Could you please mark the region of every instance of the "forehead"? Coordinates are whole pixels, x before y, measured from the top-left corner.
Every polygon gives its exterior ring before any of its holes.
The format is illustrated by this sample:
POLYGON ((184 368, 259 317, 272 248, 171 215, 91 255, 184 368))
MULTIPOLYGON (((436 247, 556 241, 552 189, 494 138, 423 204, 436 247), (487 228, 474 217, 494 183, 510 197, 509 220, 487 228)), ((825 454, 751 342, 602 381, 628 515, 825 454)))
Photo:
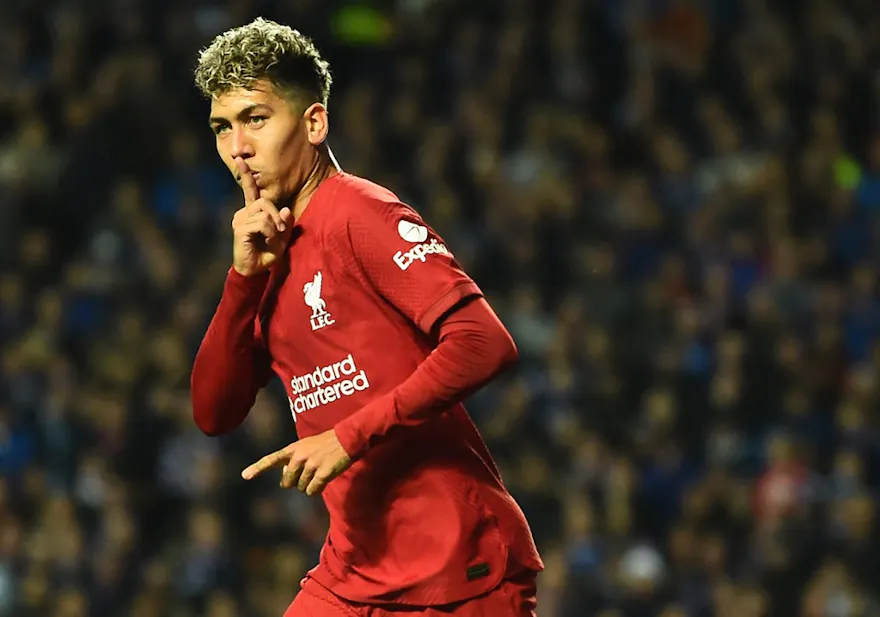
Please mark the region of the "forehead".
POLYGON ((246 108, 258 105, 265 105, 275 108, 280 106, 284 101, 271 86, 263 82, 258 82, 249 87, 233 89, 213 98, 211 102, 211 117, 231 117, 246 108))

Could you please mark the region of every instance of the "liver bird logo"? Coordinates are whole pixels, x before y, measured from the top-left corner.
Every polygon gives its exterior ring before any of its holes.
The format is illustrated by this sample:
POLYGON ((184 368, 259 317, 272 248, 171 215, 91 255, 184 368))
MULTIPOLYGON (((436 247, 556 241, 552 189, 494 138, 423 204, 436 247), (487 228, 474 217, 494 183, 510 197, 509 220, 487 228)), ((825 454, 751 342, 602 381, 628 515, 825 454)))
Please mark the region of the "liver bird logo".
POLYGON ((312 309, 312 318, 326 313, 326 302, 321 298, 323 276, 319 270, 315 275, 313 280, 305 284, 303 289, 304 295, 304 303, 312 309))

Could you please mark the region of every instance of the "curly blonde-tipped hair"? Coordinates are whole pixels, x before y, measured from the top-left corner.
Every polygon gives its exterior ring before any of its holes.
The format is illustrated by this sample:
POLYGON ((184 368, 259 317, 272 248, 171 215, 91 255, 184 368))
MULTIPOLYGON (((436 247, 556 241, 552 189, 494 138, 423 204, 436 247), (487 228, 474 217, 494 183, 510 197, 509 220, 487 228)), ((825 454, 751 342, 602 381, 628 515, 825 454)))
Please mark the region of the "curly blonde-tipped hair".
POLYGON ((235 89, 252 87, 256 81, 265 79, 285 94, 301 97, 307 96, 327 107, 332 80, 328 62, 323 59, 311 39, 290 27, 262 18, 258 18, 251 23, 228 30, 216 36, 209 46, 200 52, 195 73, 195 83, 204 96, 210 100, 235 89))

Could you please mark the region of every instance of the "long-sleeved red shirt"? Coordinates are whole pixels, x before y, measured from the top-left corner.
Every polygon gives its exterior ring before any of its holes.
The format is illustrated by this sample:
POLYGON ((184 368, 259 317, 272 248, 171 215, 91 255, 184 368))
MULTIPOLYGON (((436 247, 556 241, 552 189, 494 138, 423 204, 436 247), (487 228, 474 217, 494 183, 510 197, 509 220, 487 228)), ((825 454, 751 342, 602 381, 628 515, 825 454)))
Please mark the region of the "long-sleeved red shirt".
POLYGON ((539 570, 543 567, 522 512, 505 489, 495 464, 460 401, 516 358, 514 343, 472 280, 460 268, 444 242, 416 214, 385 189, 345 173, 324 181, 300 220, 286 259, 269 275, 247 279, 230 270, 219 307, 196 358, 192 379, 194 418, 208 435, 231 431, 241 423, 273 370, 284 382, 300 438, 333 429, 355 463, 322 493, 330 514, 330 531, 319 564, 309 575, 339 595, 358 602, 395 602, 419 605, 447 604, 487 592, 513 567, 539 570))
MULTIPOLYGON (((375 399, 334 427, 346 452, 353 458, 360 456, 372 441, 377 441, 395 426, 411 426, 426 421, 476 391, 517 359, 517 349, 512 338, 484 298, 478 297, 465 301, 438 320, 435 349, 404 382, 384 395, 375 399)), ((230 269, 220 303, 196 357, 192 374, 192 400, 195 423, 208 435, 220 435, 232 431, 244 421, 256 398, 271 376, 270 357, 258 346, 254 328, 257 311, 268 282, 268 275, 247 278, 230 269)))

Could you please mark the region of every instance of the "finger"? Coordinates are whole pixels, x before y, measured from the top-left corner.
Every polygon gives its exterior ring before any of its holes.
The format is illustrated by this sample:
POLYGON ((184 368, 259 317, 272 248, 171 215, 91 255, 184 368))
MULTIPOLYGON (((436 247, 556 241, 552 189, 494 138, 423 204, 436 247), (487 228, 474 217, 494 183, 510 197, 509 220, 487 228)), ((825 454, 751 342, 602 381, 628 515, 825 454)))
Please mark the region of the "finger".
POLYGON ((236 157, 235 162, 238 173, 238 178, 245 197, 245 204, 248 205, 259 199, 259 192, 252 174, 245 161, 240 157, 236 157))
POLYGON ((286 448, 265 456, 255 463, 251 465, 241 472, 242 479, 249 480, 254 478, 267 470, 275 467, 288 459, 290 455, 288 449, 286 448))
POLYGON ((292 213, 289 207, 283 207, 279 212, 282 221, 288 224, 292 223, 292 217, 293 219, 292 213))
MULTIPOLYGON (((273 203, 266 199, 260 199, 248 206, 248 216, 255 216, 259 213, 264 213, 272 219, 279 231, 284 231, 286 227, 285 219, 273 203)), ((284 208, 284 210, 289 210, 289 208, 284 208)))
POLYGON ((299 491, 305 492, 310 483, 314 477, 316 473, 317 469, 314 465, 307 465, 303 470, 297 482, 297 487, 299 491))
POLYGON ((273 221, 267 219, 261 224, 259 228, 259 232, 267 241, 272 239, 276 237, 279 233, 273 221))
POLYGON ((248 236, 260 235, 269 240, 273 238, 279 233, 273 221, 268 216, 253 220, 242 225, 239 229, 239 233, 248 236))
POLYGON ((306 488, 305 492, 307 496, 312 496, 320 494, 323 491, 330 479, 330 476, 322 473, 320 474, 316 473, 306 488))
POLYGON ((281 487, 286 488, 291 488, 297 484, 305 465, 305 461, 291 459, 289 463, 285 467, 282 474, 281 483, 281 487))

